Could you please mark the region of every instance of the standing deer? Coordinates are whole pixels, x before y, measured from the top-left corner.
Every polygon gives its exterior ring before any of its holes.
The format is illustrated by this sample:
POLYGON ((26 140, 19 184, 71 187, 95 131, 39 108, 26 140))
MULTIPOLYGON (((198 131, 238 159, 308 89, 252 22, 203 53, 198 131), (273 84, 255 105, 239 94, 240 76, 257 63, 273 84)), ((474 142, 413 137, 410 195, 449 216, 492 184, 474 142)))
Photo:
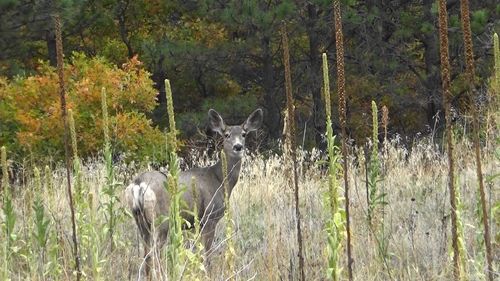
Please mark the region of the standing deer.
MULTIPOLYGON (((223 182, 228 181, 229 197, 238 180, 241 167, 241 160, 244 155, 246 134, 256 130, 261 126, 263 119, 263 112, 260 108, 253 112, 241 126, 227 126, 220 115, 211 108, 208 113, 210 128, 224 138, 223 149, 227 157, 227 179, 223 178, 222 164, 220 160, 214 165, 207 167, 190 169, 179 174, 178 184, 188 189, 183 193, 181 205, 184 209, 180 215, 193 226, 194 220, 193 212, 195 203, 198 211, 197 215, 200 223, 202 242, 207 253, 210 249, 214 238, 216 225, 223 216, 225 209, 224 201, 225 193, 223 182)), ((157 171, 152 171, 139 174, 125 190, 126 200, 134 217, 144 243, 146 264, 146 274, 149 275, 150 265, 150 248, 154 246, 152 242, 156 242, 156 250, 160 249, 166 241, 168 233, 168 223, 164 222, 156 227, 152 226, 156 218, 168 216, 170 197, 165 188, 167 178, 165 174, 157 171)))

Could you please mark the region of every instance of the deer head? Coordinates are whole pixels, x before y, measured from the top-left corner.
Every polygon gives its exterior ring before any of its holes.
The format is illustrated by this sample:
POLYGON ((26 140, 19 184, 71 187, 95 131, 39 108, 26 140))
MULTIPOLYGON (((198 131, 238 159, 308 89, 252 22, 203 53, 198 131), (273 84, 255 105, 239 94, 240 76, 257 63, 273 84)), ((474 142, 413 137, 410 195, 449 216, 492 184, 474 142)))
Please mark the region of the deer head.
POLYGON ((262 109, 258 109, 253 112, 242 125, 229 126, 225 124, 219 113, 212 109, 209 109, 209 123, 212 130, 216 132, 224 138, 223 145, 224 151, 228 157, 241 159, 243 157, 245 148, 245 140, 248 133, 257 130, 261 125, 263 121, 263 113, 262 109))

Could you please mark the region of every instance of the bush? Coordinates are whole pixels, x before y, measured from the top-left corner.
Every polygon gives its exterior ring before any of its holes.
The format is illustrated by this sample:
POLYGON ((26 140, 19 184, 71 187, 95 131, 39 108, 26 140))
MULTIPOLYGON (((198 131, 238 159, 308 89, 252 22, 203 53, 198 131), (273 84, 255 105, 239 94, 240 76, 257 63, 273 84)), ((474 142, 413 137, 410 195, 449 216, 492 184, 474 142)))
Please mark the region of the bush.
MULTIPOLYGON (((109 109, 111 138, 116 152, 131 152, 132 156, 140 157, 152 154, 156 147, 163 147, 164 139, 160 131, 152 126, 145 114, 151 112, 155 105, 156 92, 150 79, 150 74, 141 67, 141 62, 133 58, 119 68, 98 57, 89 58, 79 53, 74 53, 70 61, 64 68, 68 108, 73 109, 80 155, 86 157, 96 154, 103 146, 102 116, 101 109, 101 88, 106 87, 109 109)), ((64 127, 61 121, 61 112, 57 72, 45 62, 41 62, 36 75, 24 78, 17 78, 10 81, 0 78, 0 141, 5 144, 19 156, 25 156, 29 153, 37 159, 49 155, 57 159, 63 156, 63 139, 64 127)))

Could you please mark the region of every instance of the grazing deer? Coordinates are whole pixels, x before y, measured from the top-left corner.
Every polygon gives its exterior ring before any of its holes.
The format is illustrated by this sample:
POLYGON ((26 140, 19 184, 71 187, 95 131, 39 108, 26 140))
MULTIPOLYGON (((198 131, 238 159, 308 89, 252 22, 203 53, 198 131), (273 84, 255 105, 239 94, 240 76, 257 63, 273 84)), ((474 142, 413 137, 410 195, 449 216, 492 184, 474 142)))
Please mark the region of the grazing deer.
MULTIPOLYGON (((260 108, 253 112, 241 126, 227 126, 220 115, 214 109, 208 111, 210 128, 224 138, 223 149, 227 157, 227 179, 223 178, 222 164, 220 160, 213 166, 201 168, 194 168, 180 173, 178 183, 187 189, 183 194, 181 205, 184 209, 180 215, 193 226, 194 220, 193 212, 195 203, 198 211, 197 215, 200 223, 202 240, 206 253, 210 250, 214 237, 216 225, 223 216, 226 207, 224 204, 225 192, 222 181, 228 180, 229 197, 238 180, 245 148, 245 140, 247 133, 257 130, 261 126, 263 119, 263 112, 260 108)), ((150 248, 154 247, 152 239, 156 239, 156 250, 160 249, 166 241, 168 233, 168 222, 163 222, 158 227, 153 227, 156 218, 168 216, 170 196, 168 195, 165 187, 167 178, 162 172, 152 171, 139 174, 126 189, 125 194, 127 202, 138 227, 145 246, 146 274, 149 275, 150 259, 150 248), (157 233, 152 233, 154 228, 157 233)))

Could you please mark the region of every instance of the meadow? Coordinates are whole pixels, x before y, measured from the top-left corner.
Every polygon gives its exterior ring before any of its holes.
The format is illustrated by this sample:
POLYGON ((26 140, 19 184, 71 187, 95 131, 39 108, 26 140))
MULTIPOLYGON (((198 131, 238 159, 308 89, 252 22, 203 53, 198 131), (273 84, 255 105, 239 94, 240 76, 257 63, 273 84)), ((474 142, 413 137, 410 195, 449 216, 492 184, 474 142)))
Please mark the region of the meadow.
MULTIPOLYGON (((403 141, 397 134, 387 135, 390 124, 387 106, 383 106, 379 114, 377 102, 371 101, 371 137, 363 144, 353 145, 346 132, 346 106, 340 1, 334 1, 337 61, 337 90, 340 131, 334 133, 332 123, 332 102, 327 54, 323 52, 323 73, 322 97, 325 103, 325 149, 304 150, 297 143, 296 118, 286 23, 281 26, 286 102, 283 137, 272 150, 246 151, 238 181, 231 197, 224 195, 224 217, 217 226, 215 244, 207 255, 201 244, 199 221, 195 216, 191 231, 181 231, 188 224, 180 214, 185 202, 180 199, 186 187, 178 184, 180 169, 209 166, 221 158, 223 195, 228 194, 226 154, 184 147, 176 127, 172 91, 169 80, 165 80, 168 127, 165 133, 155 129, 155 136, 160 145, 150 147, 161 158, 133 160, 135 151, 114 147, 113 134, 120 130, 111 127, 115 104, 104 86, 100 89, 101 109, 85 116, 95 121, 98 114, 101 119, 93 125, 103 132, 103 145, 93 157, 80 158, 77 125, 84 126, 89 124, 75 124, 76 108, 66 105, 60 18, 55 17, 58 77, 52 74, 53 82, 42 82, 54 89, 58 78, 62 115, 50 115, 55 120, 61 116, 60 128, 64 133, 65 162, 26 157, 23 161, 11 156, 8 144, 1 147, 0 280, 146 280, 150 277, 154 280, 490 280, 499 277, 500 235, 499 142, 500 138, 498 96, 500 85, 500 52, 498 36, 494 36, 495 71, 485 91, 486 101, 476 108, 472 89, 474 85, 473 60, 468 60, 465 84, 471 100, 466 113, 452 121, 450 70, 448 50, 446 1, 441 0, 439 11, 440 47, 445 127, 403 141), (131 211, 125 202, 125 188, 139 172, 159 170, 166 174, 165 188, 169 197, 169 213, 151 222, 153 231, 163 223, 169 223, 168 242, 159 252, 152 251, 153 258, 151 276, 145 276, 144 247, 131 211), (184 159, 178 155, 183 150, 184 159)), ((464 36, 466 59, 472 58, 472 40, 464 36)), ((219 134, 231 139, 220 118, 219 134)), ((244 136, 248 119, 237 131, 244 136)), ((97 90, 93 89, 93 102, 99 104, 97 90)), ((53 143, 61 152, 63 144, 53 143)), ((42 147, 44 139, 35 137, 42 147)), ((34 137, 28 130, 23 136, 34 137)), ((147 72, 140 74, 147 81, 147 72)), ((140 88, 141 83, 130 83, 140 88)))
MULTIPOLYGON (((352 241, 354 264, 354 280, 451 280, 449 216, 450 212, 447 188, 447 167, 445 154, 429 138, 416 141, 409 150, 395 140, 385 144, 381 152, 382 174, 380 185, 387 193, 383 224, 387 252, 382 258, 374 231, 367 220, 367 206, 365 155, 363 149, 352 148, 350 162, 352 241)), ((236 273, 233 280, 298 280, 295 219, 292 201, 293 190, 283 169, 286 159, 280 155, 251 154, 246 157, 241 175, 230 202, 231 214, 236 227, 231 239, 234 244, 236 273)), ((14 213, 16 220, 10 243, 11 252, 6 256, 7 239, 2 231, 3 280, 70 280, 74 274, 70 223, 64 170, 62 166, 42 171, 40 177, 34 177, 32 171, 25 171, 22 180, 12 184, 14 213), (40 219, 32 201, 41 202, 44 209, 43 219, 47 221, 44 245, 39 244, 40 219)), ((114 246, 111 246, 106 208, 110 198, 101 189, 106 185, 106 166, 101 158, 83 163, 80 183, 89 192, 76 209, 84 277, 89 280, 137 280, 140 266, 143 262, 140 239, 133 218, 122 204, 118 203, 116 214, 117 220, 114 230, 114 246)), ((307 280, 326 280, 327 260, 325 222, 328 216, 326 204, 327 176, 321 160, 325 158, 316 151, 310 152, 301 151, 299 155, 300 177, 300 207, 302 211, 305 267, 307 280)), ((484 252, 481 248, 481 231, 476 218, 478 210, 476 180, 471 144, 465 138, 457 143, 457 181, 461 197, 460 214, 465 252, 467 280, 484 280, 484 252)), ((216 237, 217 250, 212 257, 211 280, 225 280, 229 277, 224 272, 224 223, 220 223, 216 237)), ((137 172, 150 169, 148 163, 116 163, 117 192, 123 191, 124 187, 137 172)), ((483 162, 485 175, 497 174, 500 161, 491 150, 484 152, 483 162)), ((500 194, 497 180, 487 182, 488 203, 499 202, 500 194)), ((213 162, 200 152, 191 156, 197 165, 203 166, 213 162)), ((491 230, 498 240, 498 206, 491 221, 491 230)), ((203 271, 196 279, 204 280, 209 274, 203 271)), ((497 246, 494 255, 499 255, 497 246)))

